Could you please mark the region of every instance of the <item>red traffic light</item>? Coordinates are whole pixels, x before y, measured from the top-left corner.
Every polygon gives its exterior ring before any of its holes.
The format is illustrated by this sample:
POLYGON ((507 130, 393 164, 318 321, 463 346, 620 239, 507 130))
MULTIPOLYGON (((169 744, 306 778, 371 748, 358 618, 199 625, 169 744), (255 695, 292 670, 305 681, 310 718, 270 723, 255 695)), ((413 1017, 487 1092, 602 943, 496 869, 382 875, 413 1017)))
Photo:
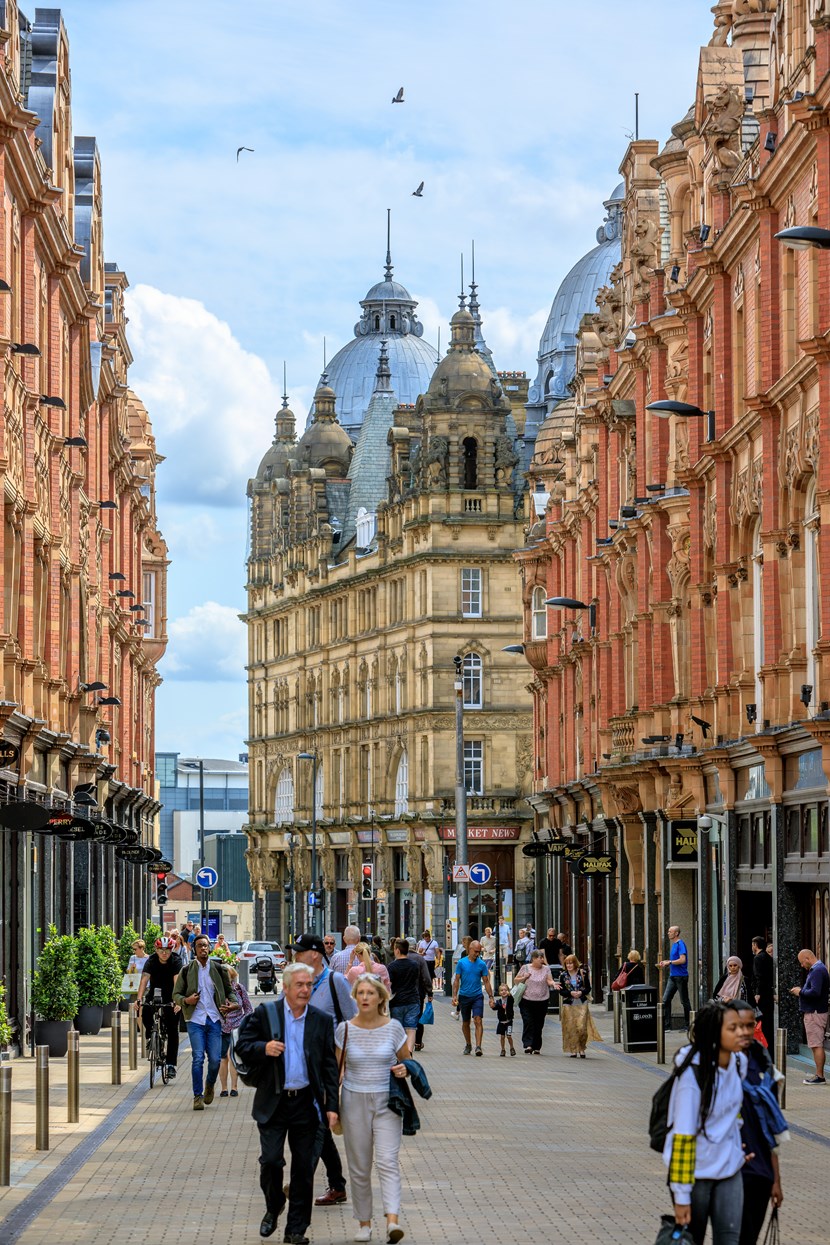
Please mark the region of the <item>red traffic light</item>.
POLYGON ((156 872, 156 876, 158 881, 163 882, 167 876, 167 872, 156 872))
POLYGON ((373 871, 373 867, 371 863, 365 863, 362 867, 362 873, 364 878, 371 879, 373 871))

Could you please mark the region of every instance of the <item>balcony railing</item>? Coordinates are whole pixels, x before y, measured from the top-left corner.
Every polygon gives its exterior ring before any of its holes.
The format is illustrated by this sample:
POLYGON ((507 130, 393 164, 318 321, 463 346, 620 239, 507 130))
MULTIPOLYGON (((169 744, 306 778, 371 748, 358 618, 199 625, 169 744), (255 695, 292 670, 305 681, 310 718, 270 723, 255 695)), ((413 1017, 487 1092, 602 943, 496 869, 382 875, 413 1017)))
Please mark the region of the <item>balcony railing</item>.
POLYGON ((611 718, 612 736, 612 753, 630 754, 635 751, 635 720, 631 718, 611 718))

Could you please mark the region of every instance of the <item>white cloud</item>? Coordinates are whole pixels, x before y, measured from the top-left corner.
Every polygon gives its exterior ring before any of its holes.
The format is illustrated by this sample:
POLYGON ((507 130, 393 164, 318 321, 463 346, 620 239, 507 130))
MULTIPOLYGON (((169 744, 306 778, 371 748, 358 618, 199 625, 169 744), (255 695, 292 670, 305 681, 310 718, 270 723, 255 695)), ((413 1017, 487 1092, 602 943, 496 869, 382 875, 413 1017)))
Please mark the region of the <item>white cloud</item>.
POLYGON ((240 505, 248 478, 254 471, 271 438, 279 391, 262 359, 241 347, 228 326, 199 302, 140 284, 127 294, 130 339, 135 359, 130 382, 148 407, 159 447, 168 459, 160 474, 160 489, 166 498, 219 505, 240 505))
POLYGON ((247 638, 245 626, 238 617, 239 610, 211 601, 192 607, 186 615, 174 619, 168 624, 169 642, 162 669, 165 678, 180 681, 244 681, 244 669, 247 658, 247 638))

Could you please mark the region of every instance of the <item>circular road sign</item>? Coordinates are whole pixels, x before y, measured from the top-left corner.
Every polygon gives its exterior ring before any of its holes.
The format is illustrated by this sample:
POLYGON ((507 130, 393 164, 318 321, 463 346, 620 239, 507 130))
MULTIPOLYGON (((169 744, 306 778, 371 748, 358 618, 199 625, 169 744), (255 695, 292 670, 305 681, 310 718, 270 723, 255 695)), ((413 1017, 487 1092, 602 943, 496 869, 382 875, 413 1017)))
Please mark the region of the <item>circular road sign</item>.
POLYGON ((486 864, 482 863, 474 863, 470 868, 470 879, 472 883, 481 886, 486 885, 490 880, 492 875, 490 867, 486 864))
POLYGON ((218 874, 216 870, 208 866, 204 866, 196 873, 196 881, 198 886, 203 889, 210 889, 216 886, 218 881, 218 874))

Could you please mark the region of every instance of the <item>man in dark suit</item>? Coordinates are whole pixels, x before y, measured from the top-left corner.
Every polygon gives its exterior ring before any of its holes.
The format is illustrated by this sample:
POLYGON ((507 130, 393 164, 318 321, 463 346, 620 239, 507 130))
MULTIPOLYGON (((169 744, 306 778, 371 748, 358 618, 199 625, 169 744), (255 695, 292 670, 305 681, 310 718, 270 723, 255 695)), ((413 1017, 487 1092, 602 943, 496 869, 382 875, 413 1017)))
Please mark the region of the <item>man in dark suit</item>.
POLYGON ((309 1005, 314 972, 305 964, 292 963, 283 972, 283 995, 275 1002, 276 1026, 273 1036, 265 1003, 256 1008, 239 1029, 237 1049, 241 1061, 251 1066, 266 1064, 266 1070, 255 1092, 252 1114, 258 1126, 261 1140, 260 1183, 266 1202, 266 1213, 260 1225, 260 1236, 272 1236, 286 1200, 283 1188, 284 1150, 287 1137, 292 1157, 284 1242, 290 1245, 307 1245, 306 1231, 312 1215, 313 1179, 325 1129, 336 1124, 339 1108, 339 1078, 331 1018, 309 1005))
POLYGON ((761 1027, 770 1049, 774 1049, 775 1026, 774 1021, 774 963, 772 957, 766 952, 766 939, 757 935, 752 941, 753 959, 753 993, 756 1005, 761 1010, 761 1027))

